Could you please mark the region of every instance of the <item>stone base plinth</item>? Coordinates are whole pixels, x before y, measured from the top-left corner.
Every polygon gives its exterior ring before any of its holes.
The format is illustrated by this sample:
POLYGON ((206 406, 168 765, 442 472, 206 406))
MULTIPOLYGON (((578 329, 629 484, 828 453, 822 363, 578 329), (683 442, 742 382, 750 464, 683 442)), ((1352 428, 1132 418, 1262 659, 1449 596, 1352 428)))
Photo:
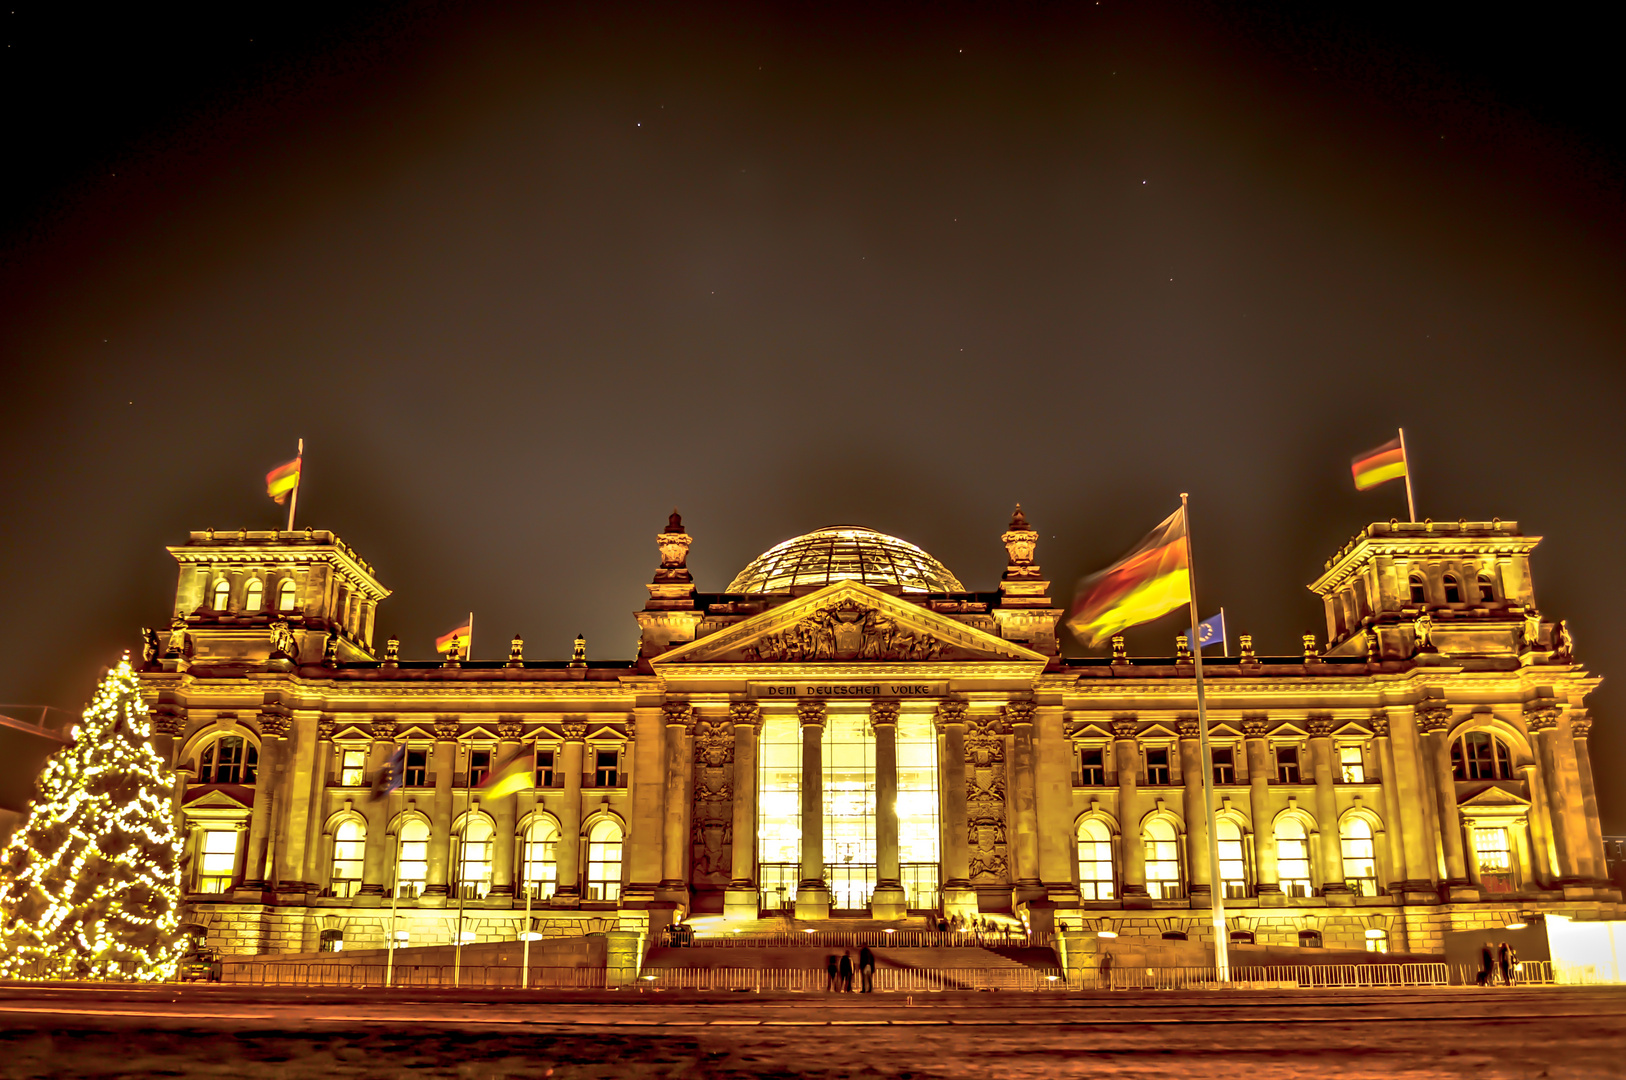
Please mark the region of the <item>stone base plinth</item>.
POLYGON ((799 883, 794 906, 794 918, 805 920, 822 920, 830 917, 832 899, 829 888, 823 882, 799 883))
POLYGON ((748 884, 741 885, 735 884, 728 887, 724 894, 724 917, 731 919, 755 919, 759 916, 760 898, 758 890, 754 885, 748 884))
POLYGON ((952 884, 943 886, 942 893, 943 915, 948 916, 959 915, 964 919, 974 919, 980 916, 980 908, 976 891, 968 885, 957 885, 952 884))
POLYGON ((901 885, 891 884, 883 884, 877 886, 872 894, 870 906, 871 918, 878 920, 900 920, 907 916, 907 896, 901 885))

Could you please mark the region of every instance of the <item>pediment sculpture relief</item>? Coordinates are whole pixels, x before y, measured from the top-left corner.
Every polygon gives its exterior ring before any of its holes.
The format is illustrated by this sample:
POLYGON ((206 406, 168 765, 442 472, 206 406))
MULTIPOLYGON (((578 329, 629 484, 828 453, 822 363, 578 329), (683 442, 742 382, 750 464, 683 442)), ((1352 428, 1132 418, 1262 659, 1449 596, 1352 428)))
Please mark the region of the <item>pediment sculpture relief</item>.
POLYGON ((945 648, 944 643, 932 637, 906 629, 885 613, 849 600, 818 611, 784 630, 764 636, 743 650, 746 659, 772 662, 837 660, 924 661, 935 659, 945 648))

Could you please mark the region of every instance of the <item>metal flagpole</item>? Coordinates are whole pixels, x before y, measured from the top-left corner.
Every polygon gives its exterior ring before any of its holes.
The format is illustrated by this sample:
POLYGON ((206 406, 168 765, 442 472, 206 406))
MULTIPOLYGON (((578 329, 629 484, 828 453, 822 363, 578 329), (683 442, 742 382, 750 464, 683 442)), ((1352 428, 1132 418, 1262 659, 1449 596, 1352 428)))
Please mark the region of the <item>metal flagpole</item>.
POLYGON ((1228 658, 1229 654, 1228 647, 1228 628, 1225 623, 1225 610, 1222 605, 1220 609, 1220 618, 1222 630, 1222 645, 1223 655, 1228 658))
MULTIPOLYGON (((1211 912, 1215 938, 1215 957, 1218 982, 1229 983, 1228 939, 1223 899, 1223 879, 1220 871, 1213 787, 1213 768, 1206 713, 1201 644, 1193 650, 1198 715, 1200 760, 1203 771, 1202 784, 1209 864, 1211 912)), ((1198 623, 1198 604, 1194 560, 1192 554, 1191 526, 1187 493, 1181 493, 1188 570, 1190 610, 1193 627, 1198 623)))
POLYGON ((392 873, 392 890, 388 940, 385 986, 389 989, 393 984, 393 956, 396 941, 400 858, 400 837, 397 833, 397 847, 395 863, 392 873))
POLYGON ((461 952, 463 941, 463 924, 466 895, 466 884, 461 879, 460 873, 458 914, 456 926, 456 938, 454 946, 454 987, 460 987, 461 957, 461 952))
POLYGON ((300 463, 296 481, 290 500, 287 531, 291 533, 294 529, 295 512, 297 505, 297 500, 299 487, 302 480, 303 465, 302 461, 303 449, 303 440, 301 436, 298 440, 298 450, 297 457, 300 463))
POLYGON ((468 661, 472 659, 472 610, 469 614, 467 623, 468 631, 467 643, 464 652, 463 660, 468 661))
POLYGON ((531 915, 532 909, 532 887, 530 881, 524 883, 526 898, 524 929, 522 935, 522 989, 528 989, 528 979, 529 957, 532 927, 531 915))
POLYGON ((1403 461, 1405 468, 1404 478, 1408 503, 1409 520, 1414 523, 1417 519, 1415 508, 1410 471, 1409 455, 1407 453, 1403 428, 1398 429, 1403 461))

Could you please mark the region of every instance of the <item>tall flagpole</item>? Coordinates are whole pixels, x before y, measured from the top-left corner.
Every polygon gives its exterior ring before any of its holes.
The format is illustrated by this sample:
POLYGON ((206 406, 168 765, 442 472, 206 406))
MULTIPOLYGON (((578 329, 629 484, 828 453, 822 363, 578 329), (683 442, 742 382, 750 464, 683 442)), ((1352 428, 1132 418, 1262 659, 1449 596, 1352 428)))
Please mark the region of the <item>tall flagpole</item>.
POLYGON ((1413 495, 1409 457, 1407 453, 1403 428, 1399 428, 1399 438, 1405 472, 1404 476, 1408 505, 1409 520, 1415 523, 1417 519, 1413 495))
POLYGON ((397 846, 392 874, 392 886, 391 905, 388 936, 388 944, 385 986, 389 989, 393 984, 393 957, 396 939, 401 843, 399 834, 397 834, 397 846))
MULTIPOLYGON (((1215 957, 1218 982, 1229 983, 1228 939, 1223 898, 1223 879, 1220 871, 1213 791, 1213 768, 1206 713, 1201 642, 1193 650, 1197 701, 1203 798, 1206 824, 1209 868, 1211 911, 1215 940, 1215 957)), ((1187 493, 1181 493, 1188 570, 1190 613, 1193 627, 1198 623, 1198 604, 1194 561, 1192 551, 1191 526, 1187 493)))
POLYGON ((1228 628, 1225 623, 1225 610, 1222 605, 1220 609, 1220 616, 1222 631, 1222 645, 1223 655, 1228 658, 1229 654, 1228 645, 1228 628))
POLYGON ((298 441, 298 450, 297 457, 300 462, 296 480, 290 500, 287 531, 291 533, 294 529, 295 512, 297 505, 297 500, 300 483, 302 479, 303 465, 302 461, 303 449, 303 440, 301 436, 298 441))
POLYGON ((463 660, 468 661, 472 659, 472 622, 473 618, 471 610, 468 617, 468 639, 463 660))

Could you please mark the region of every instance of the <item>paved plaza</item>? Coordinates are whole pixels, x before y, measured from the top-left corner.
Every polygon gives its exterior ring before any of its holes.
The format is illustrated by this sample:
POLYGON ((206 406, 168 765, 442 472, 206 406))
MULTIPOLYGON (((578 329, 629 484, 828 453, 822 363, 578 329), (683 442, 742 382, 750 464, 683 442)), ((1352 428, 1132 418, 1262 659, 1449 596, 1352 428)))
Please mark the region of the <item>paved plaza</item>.
POLYGON ((1618 1077, 1626 1057, 1626 989, 1588 989, 1056 994, 936 994, 923 997, 594 992, 563 994, 256 991, 226 987, 161 987, 136 991, 0 986, 0 1077, 216 1076, 244 1080, 266 1077, 531 1077, 555 1080, 607 1077, 875 1077, 879 1078, 1192 1077, 1618 1077))

